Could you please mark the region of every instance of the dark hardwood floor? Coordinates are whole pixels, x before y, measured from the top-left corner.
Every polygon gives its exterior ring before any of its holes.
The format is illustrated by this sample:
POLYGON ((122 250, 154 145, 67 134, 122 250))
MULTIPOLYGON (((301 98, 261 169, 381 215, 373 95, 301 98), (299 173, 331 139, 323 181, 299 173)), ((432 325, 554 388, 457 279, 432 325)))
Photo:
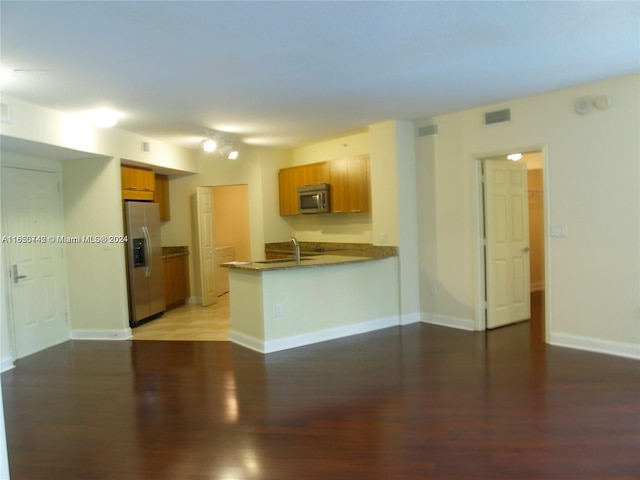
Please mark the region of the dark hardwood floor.
POLYGON ((188 480, 311 479, 640 479, 640 363, 633 360, 548 346, 531 338, 529 321, 486 333, 462 331, 424 324, 389 329, 264 356, 227 342, 148 341, 114 342, 71 341, 16 362, 16 368, 2 374, 2 382, 11 479, 183 479, 188 480))

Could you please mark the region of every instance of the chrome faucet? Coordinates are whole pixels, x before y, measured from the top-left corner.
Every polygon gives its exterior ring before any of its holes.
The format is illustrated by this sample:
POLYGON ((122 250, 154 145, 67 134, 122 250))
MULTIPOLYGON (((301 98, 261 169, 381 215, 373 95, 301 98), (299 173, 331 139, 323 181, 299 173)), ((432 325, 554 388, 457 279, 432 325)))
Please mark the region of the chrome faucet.
POLYGON ((291 242, 293 243, 294 249, 295 258, 297 263, 300 263, 300 245, 298 241, 295 237, 291 237, 291 242))

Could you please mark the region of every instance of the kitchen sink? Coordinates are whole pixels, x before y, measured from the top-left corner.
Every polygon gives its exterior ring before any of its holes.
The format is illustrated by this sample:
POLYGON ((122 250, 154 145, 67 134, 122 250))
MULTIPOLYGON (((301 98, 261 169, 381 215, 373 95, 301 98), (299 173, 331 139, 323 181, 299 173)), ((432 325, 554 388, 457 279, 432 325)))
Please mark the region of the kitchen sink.
MULTIPOLYGON (((296 259, 292 257, 290 258, 284 258, 272 259, 261 261, 257 261, 252 263, 264 264, 283 263, 290 262, 294 262, 297 260, 296 259)), ((312 257, 301 257, 300 259, 301 261, 310 260, 314 258, 312 257)))

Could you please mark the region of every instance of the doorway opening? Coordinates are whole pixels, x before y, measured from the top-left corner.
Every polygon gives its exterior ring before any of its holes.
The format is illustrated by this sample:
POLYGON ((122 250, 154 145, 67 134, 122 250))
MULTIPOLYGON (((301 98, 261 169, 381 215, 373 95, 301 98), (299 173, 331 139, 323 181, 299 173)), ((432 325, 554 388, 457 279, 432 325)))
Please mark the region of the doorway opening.
POLYGON ((197 187, 195 207, 196 219, 194 223, 194 244, 197 245, 196 270, 199 275, 201 305, 205 306, 217 303, 217 298, 228 292, 228 270, 218 265, 240 258, 250 258, 249 203, 248 184, 219 186, 197 187))
POLYGON ((546 220, 545 211, 545 196, 544 153, 540 149, 522 153, 522 158, 516 162, 508 161, 507 154, 478 157, 479 226, 478 233, 480 302, 479 308, 480 328, 484 330, 522 321, 529 321, 532 342, 546 342, 547 330, 545 284, 546 258, 545 231, 546 220), (488 176, 498 177, 506 182, 520 174, 510 173, 515 169, 501 168, 518 163, 524 172, 523 184, 515 193, 491 184, 488 176), (488 166, 490 162, 498 167, 497 171, 488 166), (511 214, 520 208, 523 214, 511 214), (517 240, 520 232, 524 238, 517 240))

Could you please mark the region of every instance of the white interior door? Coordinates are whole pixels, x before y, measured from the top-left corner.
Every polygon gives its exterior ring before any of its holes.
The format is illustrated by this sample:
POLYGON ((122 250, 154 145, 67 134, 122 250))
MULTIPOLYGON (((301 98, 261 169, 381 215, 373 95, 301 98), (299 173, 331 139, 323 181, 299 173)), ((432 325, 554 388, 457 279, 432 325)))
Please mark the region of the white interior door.
POLYGON ((197 187, 196 198, 197 222, 198 254, 200 266, 201 288, 201 304, 205 306, 217 303, 218 299, 216 292, 216 277, 215 244, 213 214, 212 191, 211 187, 197 187))
POLYGON ((9 282, 10 314, 14 337, 16 358, 20 358, 70 339, 66 315, 66 301, 67 283, 65 269, 63 243, 55 241, 56 237, 64 234, 62 204, 57 173, 5 167, 2 174, 2 199, 4 224, 2 240, 6 249, 10 271, 9 282))
POLYGON ((530 318, 530 262, 527 175, 525 164, 503 160, 490 160, 486 159, 484 165, 485 243, 486 295, 486 328, 493 328, 530 318))

